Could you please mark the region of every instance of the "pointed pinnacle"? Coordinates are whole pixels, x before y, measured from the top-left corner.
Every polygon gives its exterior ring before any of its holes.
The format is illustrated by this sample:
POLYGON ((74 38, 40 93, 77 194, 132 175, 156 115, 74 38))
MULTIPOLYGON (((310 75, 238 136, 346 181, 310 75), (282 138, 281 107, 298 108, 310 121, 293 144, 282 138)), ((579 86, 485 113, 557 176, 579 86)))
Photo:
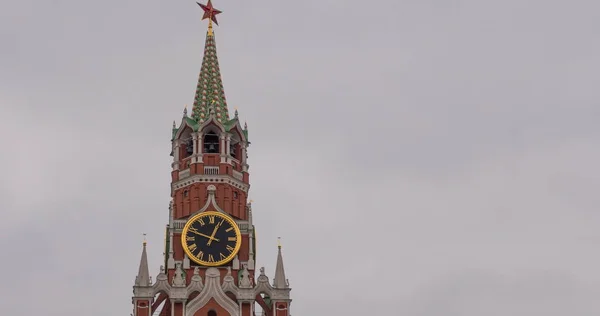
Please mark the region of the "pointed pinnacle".
POLYGON ((186 104, 184 108, 183 115, 184 117, 187 116, 187 106, 186 104))
POLYGON ((151 284, 148 268, 148 264, 146 246, 146 241, 144 237, 143 247, 138 273, 135 284, 137 286, 150 286, 151 284))
POLYGON ((283 262, 282 254, 281 250, 281 246, 279 243, 278 249, 278 253, 276 265, 275 274, 273 282, 273 287, 280 289, 284 289, 287 288, 286 279, 283 262))

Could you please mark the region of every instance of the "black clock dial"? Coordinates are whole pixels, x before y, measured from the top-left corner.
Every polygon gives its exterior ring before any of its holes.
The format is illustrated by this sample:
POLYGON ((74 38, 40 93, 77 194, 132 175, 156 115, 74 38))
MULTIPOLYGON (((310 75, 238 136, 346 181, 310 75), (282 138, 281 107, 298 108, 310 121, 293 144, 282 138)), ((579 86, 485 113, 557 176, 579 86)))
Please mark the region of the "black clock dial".
POLYGON ((192 217, 185 226, 182 235, 182 243, 185 251, 190 259, 202 265, 211 266, 215 266, 222 265, 232 260, 239 250, 241 243, 241 235, 238 226, 230 217, 224 214, 216 212, 204 212, 192 217))

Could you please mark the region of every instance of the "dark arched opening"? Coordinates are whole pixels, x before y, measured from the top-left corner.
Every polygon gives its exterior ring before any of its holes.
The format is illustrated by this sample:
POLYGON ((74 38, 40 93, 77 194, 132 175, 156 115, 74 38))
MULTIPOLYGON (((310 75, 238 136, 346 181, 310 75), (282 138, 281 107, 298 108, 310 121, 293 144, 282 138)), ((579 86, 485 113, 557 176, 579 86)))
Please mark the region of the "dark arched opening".
POLYGON ((204 136, 203 143, 203 147, 204 153, 219 153, 219 136, 213 132, 209 132, 204 136))

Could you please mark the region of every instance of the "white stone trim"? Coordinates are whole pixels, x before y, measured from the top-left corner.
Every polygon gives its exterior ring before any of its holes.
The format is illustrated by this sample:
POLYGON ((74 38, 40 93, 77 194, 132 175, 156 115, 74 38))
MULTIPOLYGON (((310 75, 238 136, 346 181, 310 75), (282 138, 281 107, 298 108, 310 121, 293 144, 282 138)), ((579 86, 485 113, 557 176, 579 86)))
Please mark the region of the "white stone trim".
POLYGON ((203 132, 206 128, 207 126, 212 124, 216 125, 221 132, 226 132, 224 125, 218 121, 214 115, 209 115, 207 119, 198 127, 198 131, 203 132))
POLYGON ((200 294, 186 305, 185 312, 188 315, 192 315, 207 304, 210 299, 214 298, 216 302, 228 312, 230 316, 240 316, 240 311, 237 304, 227 296, 220 286, 220 273, 219 269, 211 267, 206 270, 205 286, 200 294))
POLYGON ((179 140, 184 130, 188 127, 189 127, 192 134, 194 131, 193 127, 187 123, 186 117, 185 116, 183 117, 177 132, 174 137, 173 139, 175 140, 179 140))
POLYGON ((178 175, 180 179, 189 177, 190 173, 190 168, 186 168, 188 169, 181 170, 178 175))
POLYGON ((240 181, 243 181, 243 173, 236 170, 231 170, 234 172, 232 173, 234 178, 240 181))

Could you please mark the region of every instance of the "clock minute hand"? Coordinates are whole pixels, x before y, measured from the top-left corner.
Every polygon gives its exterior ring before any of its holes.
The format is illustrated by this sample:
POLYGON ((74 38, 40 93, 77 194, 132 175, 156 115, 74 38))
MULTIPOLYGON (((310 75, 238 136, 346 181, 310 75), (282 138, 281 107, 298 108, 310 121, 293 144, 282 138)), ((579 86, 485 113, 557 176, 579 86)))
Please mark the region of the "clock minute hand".
POLYGON ((200 236, 208 238, 210 240, 214 240, 218 242, 219 242, 219 239, 215 238, 214 236, 212 237, 208 235, 192 230, 189 230, 193 233, 200 236))

